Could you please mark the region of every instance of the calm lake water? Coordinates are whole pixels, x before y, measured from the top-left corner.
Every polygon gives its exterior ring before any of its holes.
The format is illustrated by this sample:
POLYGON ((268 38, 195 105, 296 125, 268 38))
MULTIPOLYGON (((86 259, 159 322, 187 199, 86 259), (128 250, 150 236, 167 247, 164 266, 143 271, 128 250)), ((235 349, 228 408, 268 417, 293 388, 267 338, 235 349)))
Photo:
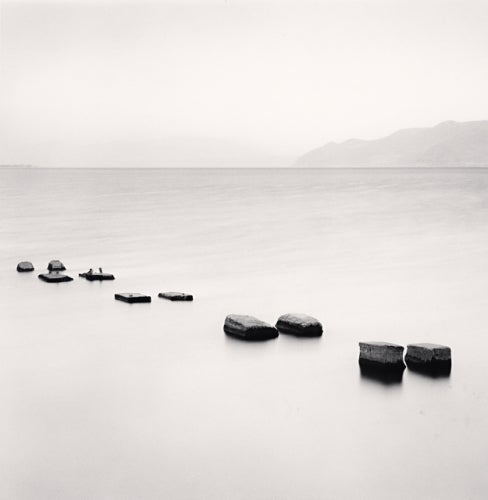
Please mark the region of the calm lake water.
POLYGON ((0 170, 0 397, 0 498, 20 500, 293 499, 487 499, 488 493, 488 170, 20 170, 0 170), (388 383, 361 376, 357 361, 359 340, 383 340, 404 344, 425 341, 451 345, 454 365, 450 377, 433 378, 406 370, 400 383, 388 383), (272 323, 285 312, 305 312, 322 320, 326 331, 321 339, 299 339, 283 335, 266 343, 245 343, 225 336, 222 327, 227 313, 252 314, 272 323), (74 282, 48 285, 36 277, 51 259, 62 259, 74 282), (77 273, 101 266, 117 276, 114 282, 90 283, 78 278, 77 273), (130 305, 113 300, 115 292, 141 292, 153 295, 153 303, 130 305), (169 290, 194 293, 194 303, 172 303, 157 298, 157 292, 169 290), (19 260, 32 260, 36 273, 20 274, 14 271, 19 260))

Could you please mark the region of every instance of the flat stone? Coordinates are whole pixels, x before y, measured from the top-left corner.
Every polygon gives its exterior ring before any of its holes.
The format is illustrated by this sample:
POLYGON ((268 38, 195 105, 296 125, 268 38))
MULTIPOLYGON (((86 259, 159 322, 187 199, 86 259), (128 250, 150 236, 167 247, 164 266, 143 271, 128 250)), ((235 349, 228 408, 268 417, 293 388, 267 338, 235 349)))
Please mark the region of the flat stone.
POLYGON ((53 271, 53 272, 46 273, 38 275, 38 278, 46 282, 51 283, 56 283, 72 281, 74 279, 69 276, 63 274, 57 271, 53 271))
POLYGON ((158 294, 158 297, 166 299, 172 301, 193 301, 193 295, 184 293, 182 292, 162 292, 158 294))
POLYGON ((424 366, 447 365, 451 363, 451 351, 450 347, 443 345, 427 343, 420 343, 416 344, 411 344, 407 345, 407 350, 405 358, 407 365, 420 365, 424 366))
POLYGON ((34 267, 32 263, 28 261, 23 261, 17 264, 17 271, 20 272, 30 272, 34 271, 34 267))
POLYGON ((51 260, 48 265, 48 270, 51 271, 62 271, 66 270, 66 268, 62 262, 58 260, 51 260))
POLYGON ((404 347, 396 344, 374 341, 376 342, 359 342, 360 351, 359 362, 365 364, 371 364, 388 367, 404 367, 403 356, 404 347))
POLYGON ((232 314, 226 317, 224 325, 224 330, 226 334, 237 337, 244 340, 265 340, 275 338, 279 335, 278 330, 269 324, 252 316, 232 314))
POLYGON ((151 297, 147 295, 138 293, 121 293, 119 294, 115 294, 115 299, 129 303, 144 303, 151 302, 151 297))
POLYGON ((276 328, 282 333, 290 334, 298 336, 304 336, 308 337, 317 336, 321 336, 323 332, 322 324, 316 319, 305 314, 291 313, 280 316, 276 324, 276 328))
POLYGON ((103 273, 95 272, 91 273, 87 272, 83 273, 79 273, 79 277, 85 278, 89 281, 97 281, 114 280, 115 278, 113 274, 107 273, 101 272, 103 273))

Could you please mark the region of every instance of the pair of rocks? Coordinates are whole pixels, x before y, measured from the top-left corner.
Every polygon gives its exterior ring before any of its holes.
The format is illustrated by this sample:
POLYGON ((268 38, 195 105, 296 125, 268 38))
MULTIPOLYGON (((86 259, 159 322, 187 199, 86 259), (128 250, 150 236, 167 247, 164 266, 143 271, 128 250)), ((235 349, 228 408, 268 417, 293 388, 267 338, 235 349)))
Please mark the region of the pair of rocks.
POLYGON ((302 337, 314 337, 322 335, 323 328, 320 322, 316 319, 310 316, 303 314, 286 314, 280 317, 274 327, 267 323, 252 316, 232 314, 226 317, 224 325, 224 330, 226 334, 245 340, 265 340, 275 338, 281 333, 290 334, 302 337))
MULTIPOLYGON (((119 294, 115 294, 115 299, 129 303, 138 303, 151 302, 151 297, 147 295, 138 293, 121 293, 119 294)), ((172 301, 193 301, 193 297, 192 295, 180 292, 163 292, 158 294, 159 297, 172 301)))
MULTIPOLYGON (((403 369, 405 366, 403 356, 404 351, 404 347, 396 344, 381 342, 359 342, 360 351, 359 360, 360 364, 371 365, 388 368, 398 368, 403 369)), ((405 362, 409 367, 418 368, 426 368, 449 367, 451 363, 451 350, 449 346, 428 343, 408 344, 405 358, 405 362)))
MULTIPOLYGON (((49 263, 47 268, 49 272, 56 271, 63 271, 67 269, 62 262, 58 260, 51 260, 49 263)), ((23 261, 17 264, 17 272, 30 272, 34 271, 34 267, 31 261, 23 261)))
POLYGON ((48 273, 41 274, 37 277, 42 280, 49 283, 53 283, 68 282, 74 280, 71 277, 63 274, 59 271, 64 271, 67 269, 62 262, 58 260, 51 260, 48 265, 48 273))

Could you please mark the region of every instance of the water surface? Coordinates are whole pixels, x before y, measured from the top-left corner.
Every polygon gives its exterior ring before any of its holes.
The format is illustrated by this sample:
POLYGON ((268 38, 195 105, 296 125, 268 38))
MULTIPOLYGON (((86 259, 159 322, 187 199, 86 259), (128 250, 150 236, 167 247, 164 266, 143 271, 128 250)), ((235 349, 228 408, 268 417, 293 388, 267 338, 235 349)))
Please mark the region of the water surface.
POLYGON ((4 410, 0 414, 0 498, 18 500, 249 499, 400 498, 487 498, 488 402, 486 359, 488 320, 488 170, 95 170, 5 169, 0 172, 0 388, 4 410), (359 374, 357 341, 374 339, 406 344, 423 341, 449 344, 454 354, 451 377, 433 378, 406 370, 401 381, 384 381, 359 374), (272 323, 284 312, 306 312, 324 321, 325 333, 321 339, 298 339, 283 335, 274 341, 248 344, 226 337, 221 329, 227 313, 253 314, 272 323), (100 266, 116 275, 115 282, 91 283, 81 280, 54 285, 42 282, 36 277, 51 259, 62 259, 71 275, 100 266), (112 299, 115 292, 141 292, 153 295, 152 304, 129 305, 112 299), (172 303, 157 298, 157 292, 170 290, 194 293, 194 303, 172 303), (37 272, 23 275, 14 270, 19 260, 32 260, 37 272))

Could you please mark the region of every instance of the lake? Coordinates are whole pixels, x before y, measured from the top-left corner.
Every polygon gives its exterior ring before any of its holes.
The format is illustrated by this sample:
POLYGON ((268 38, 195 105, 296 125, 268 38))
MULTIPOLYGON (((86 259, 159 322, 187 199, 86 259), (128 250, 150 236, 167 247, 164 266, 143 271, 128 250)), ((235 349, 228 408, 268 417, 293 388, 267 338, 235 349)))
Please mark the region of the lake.
POLYGON ((488 169, 217 170, 17 169, 0 169, 0 387, 3 410, 0 414, 0 498, 21 500, 290 499, 485 499, 488 495, 488 364, 483 351, 488 348, 488 169), (432 377, 406 370, 401 381, 391 382, 361 375, 357 361, 359 340, 383 340, 397 343, 432 342, 451 345, 453 362, 451 376, 432 377), (225 336, 222 327, 227 313, 250 314, 272 323, 285 312, 303 312, 317 317, 325 325, 322 338, 302 339, 284 335, 265 343, 247 343, 225 336), (51 259, 61 259, 74 279, 71 283, 47 284, 36 278, 51 259), (77 273, 100 266, 117 277, 113 282, 86 282, 77 273), (130 305, 113 299, 118 291, 152 294, 153 303, 130 305), (157 298, 158 291, 192 292, 193 303, 174 303, 157 298), (15 271, 18 261, 31 260, 37 271, 23 274, 15 271))

